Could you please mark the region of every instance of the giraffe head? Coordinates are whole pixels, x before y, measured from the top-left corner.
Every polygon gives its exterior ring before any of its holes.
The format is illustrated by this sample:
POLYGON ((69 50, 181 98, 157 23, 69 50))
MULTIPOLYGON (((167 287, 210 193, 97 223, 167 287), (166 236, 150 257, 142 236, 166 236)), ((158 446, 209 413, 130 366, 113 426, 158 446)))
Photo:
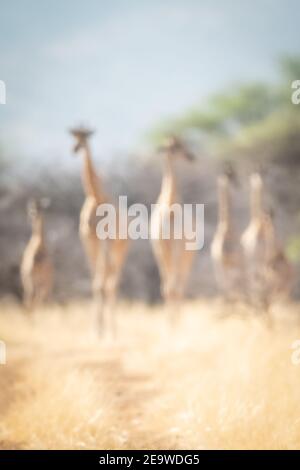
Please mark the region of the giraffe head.
POLYGON ((35 199, 33 199, 29 201, 27 205, 27 209, 28 219, 32 229, 32 232, 37 234, 40 235, 42 231, 43 224, 42 209, 39 201, 35 199))
POLYGON ((222 167, 222 171, 221 178, 225 179, 227 180, 227 184, 232 184, 237 187, 239 186, 239 182, 237 173, 236 168, 232 162, 228 160, 223 163, 222 167))
POLYGON ((31 223, 35 223, 38 220, 42 218, 43 210, 48 208, 50 205, 50 199, 48 198, 43 198, 38 200, 36 199, 31 199, 28 201, 27 208, 28 217, 31 223))
POLYGON ((173 135, 169 135, 171 136, 166 137, 163 142, 161 146, 159 147, 159 151, 171 157, 178 157, 183 158, 187 160, 192 161, 195 159, 194 155, 190 152, 186 145, 182 140, 177 137, 173 135))
POLYGON ((40 207, 39 202, 35 199, 31 199, 30 201, 29 199, 27 206, 27 210, 28 216, 31 221, 37 217, 37 216, 40 212, 40 207))
POLYGON ((70 130, 71 136, 72 134, 75 139, 75 144, 73 148, 73 153, 78 153, 81 149, 86 148, 87 144, 89 138, 93 135, 94 131, 83 127, 77 127, 79 128, 74 128, 70 130))

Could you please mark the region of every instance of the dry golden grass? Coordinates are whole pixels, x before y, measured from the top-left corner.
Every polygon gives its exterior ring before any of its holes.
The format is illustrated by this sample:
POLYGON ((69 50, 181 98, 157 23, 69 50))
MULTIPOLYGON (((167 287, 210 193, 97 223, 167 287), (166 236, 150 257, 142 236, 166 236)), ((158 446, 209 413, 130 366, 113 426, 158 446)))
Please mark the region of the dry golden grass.
POLYGON ((0 306, 0 338, 7 343, 7 365, 0 367, 0 448, 53 449, 142 449, 223 448, 287 449, 300 448, 300 367, 291 364, 291 343, 300 337, 300 327, 298 321, 299 307, 294 305, 278 311, 276 321, 272 330, 243 307, 226 307, 217 301, 199 301, 185 304, 183 318, 177 331, 169 332, 162 307, 152 308, 141 305, 120 304, 120 334, 117 342, 103 341, 94 336, 90 316, 90 306, 84 303, 48 308, 38 312, 34 319, 28 319, 19 307, 6 304, 0 306))

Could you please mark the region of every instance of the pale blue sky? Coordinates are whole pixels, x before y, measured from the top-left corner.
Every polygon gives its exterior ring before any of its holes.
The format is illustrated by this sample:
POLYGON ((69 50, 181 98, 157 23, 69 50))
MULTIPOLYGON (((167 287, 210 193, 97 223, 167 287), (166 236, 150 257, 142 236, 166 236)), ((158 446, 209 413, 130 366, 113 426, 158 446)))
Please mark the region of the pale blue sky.
POLYGON ((93 143, 98 155, 104 158, 118 151, 134 149, 146 131, 164 117, 180 112, 204 99, 208 94, 234 82, 268 78, 272 80, 275 75, 276 58, 284 53, 300 54, 299 25, 300 5, 298 0, 254 0, 247 2, 240 0, 80 0, 43 1, 31 0, 5 2, 0 0, 0 78, 7 84, 7 106, 0 106, 0 141, 4 141, 12 154, 35 158, 51 158, 59 160, 69 153, 70 140, 65 131, 67 127, 80 122, 87 122, 99 130, 93 143))

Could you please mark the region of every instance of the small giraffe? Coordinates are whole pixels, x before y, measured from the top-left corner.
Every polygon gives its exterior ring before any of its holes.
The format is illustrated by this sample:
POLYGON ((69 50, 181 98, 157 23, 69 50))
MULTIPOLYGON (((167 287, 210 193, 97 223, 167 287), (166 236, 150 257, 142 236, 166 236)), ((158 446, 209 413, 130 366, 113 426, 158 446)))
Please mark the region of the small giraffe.
POLYGON ((183 144, 178 138, 171 136, 165 142, 161 149, 164 153, 166 165, 161 187, 161 191, 151 218, 151 238, 153 250, 160 271, 162 296, 168 306, 173 307, 174 313, 170 312, 172 322, 178 315, 178 309, 184 294, 184 291, 195 253, 195 251, 186 249, 186 244, 187 240, 183 234, 181 239, 174 238, 174 214, 172 211, 172 206, 179 203, 174 165, 174 161, 177 157, 181 157, 191 161, 194 157, 189 153, 183 144), (163 236, 166 226, 170 227, 170 236, 165 238, 163 236))
POLYGON ((241 243, 245 256, 247 268, 247 273, 248 293, 250 301, 255 305, 262 306, 267 311, 275 299, 288 296, 291 290, 293 277, 292 268, 285 255, 282 247, 276 236, 275 229, 271 212, 266 211, 263 206, 263 181, 259 173, 253 173, 250 178, 250 202, 251 212, 250 223, 241 238, 241 243))
POLYGON ((213 263, 215 275, 218 286, 222 293, 225 299, 230 300, 238 299, 242 295, 244 288, 243 282, 244 280, 244 270, 242 252, 236 232, 232 221, 231 210, 230 183, 228 174, 224 174, 218 177, 218 203, 219 209, 218 214, 218 225, 211 246, 211 255, 213 263))
POLYGON ((287 299, 290 295, 294 281, 294 270, 287 258, 280 242, 276 236, 272 210, 264 213, 263 225, 264 235, 266 242, 266 246, 264 260, 264 270, 263 270, 266 288, 266 304, 269 305, 274 302, 287 299))
POLYGON ((47 245, 45 236, 43 215, 42 210, 41 203, 32 200, 28 205, 28 213, 32 229, 32 235, 24 251, 20 268, 20 272, 24 295, 24 304, 27 309, 31 311, 37 306, 45 302, 51 292, 53 285, 53 266, 47 249, 47 245))
POLYGON ((119 221, 118 212, 116 208, 117 224, 116 231, 117 235, 116 239, 108 239, 102 240, 97 237, 96 228, 97 224, 96 211, 97 207, 103 204, 110 202, 104 191, 99 177, 97 174, 92 161, 89 143, 89 139, 94 132, 83 128, 77 128, 70 131, 76 141, 74 148, 75 153, 81 152, 84 160, 82 180, 86 198, 80 213, 80 221, 79 232, 91 270, 93 295, 96 307, 97 319, 99 330, 101 333, 105 331, 107 324, 113 334, 116 330, 115 315, 113 311, 120 276, 128 249, 128 239, 119 238, 119 221))

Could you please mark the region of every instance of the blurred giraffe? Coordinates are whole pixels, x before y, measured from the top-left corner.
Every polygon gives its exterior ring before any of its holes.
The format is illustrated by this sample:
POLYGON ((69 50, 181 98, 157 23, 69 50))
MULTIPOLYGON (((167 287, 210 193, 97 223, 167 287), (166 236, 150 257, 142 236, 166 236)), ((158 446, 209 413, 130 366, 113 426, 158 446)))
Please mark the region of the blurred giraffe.
POLYGON ((243 254, 240 246, 238 237, 233 224, 231 210, 230 178, 228 174, 224 174, 219 177, 217 182, 218 188, 218 224, 211 246, 211 255, 213 263, 216 281, 225 299, 230 300, 238 299, 244 292, 244 271, 243 254))
POLYGON ((73 149, 75 153, 81 152, 83 157, 83 163, 82 182, 86 197, 85 201, 81 210, 80 219, 79 232, 91 270, 93 295, 95 303, 98 325, 100 332, 104 332, 107 326, 110 328, 111 332, 115 333, 116 329, 115 314, 113 310, 114 305, 121 272, 128 249, 128 239, 120 239, 118 235, 119 229, 119 221, 118 212, 116 208, 117 222, 117 235, 116 239, 107 239, 103 240, 97 237, 96 228, 97 224, 96 215, 96 211, 97 207, 110 202, 104 191, 99 177, 97 174, 92 161, 89 140, 93 132, 87 129, 81 128, 77 128, 70 131, 75 139, 75 145, 73 149))
POLYGON ((276 301, 285 300, 290 296, 294 281, 294 277, 295 275, 293 267, 286 257, 283 247, 276 235, 273 219, 274 215, 272 211, 266 211, 263 218, 263 228, 266 246, 264 260, 264 270, 263 270, 265 281, 266 298, 265 303, 268 305, 276 301))
POLYGON ((195 251, 186 249, 186 244, 187 240, 183 232, 181 239, 175 239, 174 234, 175 226, 172 208, 173 204, 179 204, 180 200, 178 193, 175 173, 174 162, 177 157, 193 160, 193 156, 189 153, 183 144, 178 138, 171 136, 165 142, 161 149, 165 158, 165 170, 162 182, 161 191, 151 218, 151 238, 153 250, 159 269, 161 281, 161 291, 163 299, 169 307, 174 309, 174 312, 169 311, 170 317, 172 321, 178 316, 178 308, 183 297, 186 284, 191 268, 195 251), (170 227, 170 236, 164 238, 162 233, 165 233, 166 227, 170 227))
POLYGON ((263 206, 263 181, 260 174, 255 173, 250 176, 250 206, 251 210, 250 223, 241 238, 241 243, 245 256, 247 268, 247 278, 249 298, 252 303, 264 307, 266 312, 275 300, 289 296, 293 282, 293 270, 284 253, 282 246, 277 238, 273 221, 273 215, 271 211, 266 211, 263 206))
POLYGON ((45 302, 51 292, 53 284, 53 266, 48 252, 44 228, 44 223, 41 204, 36 201, 31 201, 28 205, 28 215, 31 223, 32 231, 31 237, 24 251, 20 269, 21 280, 24 294, 23 298, 25 307, 30 311, 40 304, 45 302))

